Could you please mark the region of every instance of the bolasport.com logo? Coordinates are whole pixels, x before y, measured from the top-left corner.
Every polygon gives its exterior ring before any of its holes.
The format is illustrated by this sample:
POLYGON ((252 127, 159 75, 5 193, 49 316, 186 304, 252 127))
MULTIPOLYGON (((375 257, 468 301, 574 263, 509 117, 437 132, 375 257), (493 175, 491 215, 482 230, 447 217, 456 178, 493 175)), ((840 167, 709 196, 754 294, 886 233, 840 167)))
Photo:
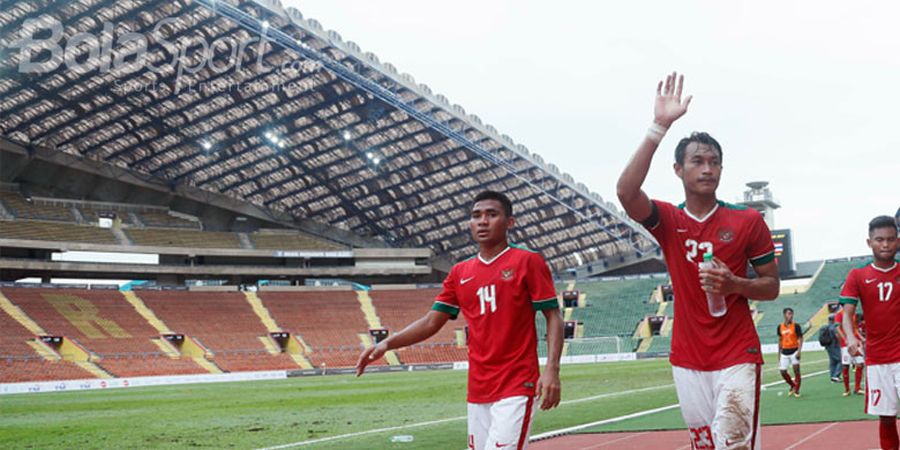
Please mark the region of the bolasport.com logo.
POLYGON ((210 41, 198 31, 170 39, 175 30, 183 28, 175 17, 167 17, 157 22, 147 34, 131 32, 128 25, 104 22, 101 33, 80 32, 66 36, 66 28, 56 17, 44 15, 23 22, 17 39, 10 44, 9 49, 19 49, 18 72, 30 74, 47 74, 61 69, 71 71, 79 76, 94 72, 115 75, 112 89, 122 93, 160 89, 160 79, 170 79, 167 87, 176 94, 186 91, 222 92, 227 91, 301 91, 310 89, 308 77, 297 78, 297 74, 317 73, 322 67, 320 62, 303 59, 288 59, 278 67, 269 66, 263 57, 272 44, 265 36, 269 24, 264 22, 262 36, 251 36, 239 39, 231 35, 218 37, 210 41), (227 77, 218 77, 213 81, 199 81, 196 74, 207 70, 212 76, 241 71, 248 63, 257 74, 278 71, 285 73, 291 81, 274 83, 257 80, 252 82, 231 80, 227 77), (159 76, 140 79, 126 79, 128 75, 147 70, 159 76))

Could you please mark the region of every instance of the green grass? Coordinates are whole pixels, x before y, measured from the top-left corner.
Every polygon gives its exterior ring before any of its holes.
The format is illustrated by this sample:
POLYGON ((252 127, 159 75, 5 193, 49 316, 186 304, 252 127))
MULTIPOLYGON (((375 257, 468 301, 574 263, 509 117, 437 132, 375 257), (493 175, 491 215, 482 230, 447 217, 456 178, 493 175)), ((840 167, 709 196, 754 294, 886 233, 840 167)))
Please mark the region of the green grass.
MULTIPOLYGON (((258 448, 342 434, 442 419, 454 419, 440 424, 372 434, 311 446, 324 449, 419 448, 465 448, 465 371, 436 371, 411 373, 370 374, 358 379, 346 375, 271 381, 122 389, 116 390, 13 395, 0 397, 0 448, 248 448, 258 448), (414 443, 389 443, 391 435, 413 434, 414 443)), ((676 403, 669 364, 664 360, 645 360, 632 362, 563 366, 562 373, 564 402, 602 395, 594 400, 564 404, 555 410, 538 412, 532 434, 536 434, 676 403)), ((861 397, 841 398, 838 386, 830 384, 824 375, 805 380, 802 399, 777 397, 775 388, 765 391, 762 400, 763 423, 783 423, 789 421, 841 420, 863 418, 861 397)), ((682 428, 678 410, 615 424, 603 430, 682 428)), ((804 353, 806 373, 822 370, 826 358, 823 352, 804 353)), ((764 368, 764 383, 778 379, 773 357, 764 368)))

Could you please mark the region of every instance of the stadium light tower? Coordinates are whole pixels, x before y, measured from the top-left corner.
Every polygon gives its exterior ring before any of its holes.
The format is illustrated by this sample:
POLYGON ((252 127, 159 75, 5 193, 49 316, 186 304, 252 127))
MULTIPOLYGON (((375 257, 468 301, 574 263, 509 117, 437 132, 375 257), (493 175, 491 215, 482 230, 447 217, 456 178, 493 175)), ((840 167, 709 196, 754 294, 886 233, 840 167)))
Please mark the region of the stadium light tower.
POLYGON ((756 181, 745 183, 749 189, 744 192, 743 199, 739 204, 754 208, 760 212, 769 228, 774 230, 774 211, 782 206, 778 203, 774 198, 768 186, 769 181, 756 181))

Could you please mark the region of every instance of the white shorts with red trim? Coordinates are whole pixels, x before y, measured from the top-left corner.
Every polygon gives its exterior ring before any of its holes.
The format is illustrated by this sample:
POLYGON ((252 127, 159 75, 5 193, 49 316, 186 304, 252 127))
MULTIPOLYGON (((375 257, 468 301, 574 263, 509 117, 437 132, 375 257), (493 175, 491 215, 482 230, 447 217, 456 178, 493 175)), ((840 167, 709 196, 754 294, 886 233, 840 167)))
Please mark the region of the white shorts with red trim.
POLYGON ((841 347, 841 359, 842 365, 863 365, 865 359, 863 354, 856 356, 852 356, 849 354, 848 347, 841 347))
POLYGON ((468 403, 468 448, 476 450, 524 450, 527 446, 532 421, 536 411, 534 397, 530 396, 514 396, 490 403, 468 403))
POLYGON ((878 416, 896 416, 898 412, 898 400, 900 400, 900 363, 894 363, 890 364, 875 364, 866 366, 866 413, 878 416))
POLYGON ((782 353, 779 354, 779 369, 782 371, 787 371, 791 366, 800 366, 800 360, 798 357, 798 352, 795 352, 789 355, 786 355, 782 353))
POLYGON ((757 364, 745 363, 714 371, 699 371, 673 366, 673 376, 683 418, 689 430, 692 450, 761 449, 759 433, 759 400, 761 367, 757 364))

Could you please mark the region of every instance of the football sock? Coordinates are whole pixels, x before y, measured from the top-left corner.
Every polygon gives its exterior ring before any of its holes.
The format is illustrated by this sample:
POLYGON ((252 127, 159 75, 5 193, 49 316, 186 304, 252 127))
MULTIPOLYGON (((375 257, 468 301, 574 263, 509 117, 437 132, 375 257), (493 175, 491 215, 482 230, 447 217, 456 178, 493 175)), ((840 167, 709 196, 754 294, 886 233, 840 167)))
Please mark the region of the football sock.
POLYGON ((782 371, 781 373, 785 382, 791 387, 791 391, 795 389, 795 386, 793 381, 789 374, 786 371, 782 371))
POLYGON ((898 438, 898 432, 896 426, 896 417, 892 416, 880 416, 879 431, 881 447, 882 449, 893 450, 897 450, 900 445, 900 438, 898 438))
POLYGON ((849 379, 849 366, 843 366, 842 371, 842 377, 845 389, 845 391, 849 391, 850 390, 849 379))
POLYGON ((801 374, 799 368, 795 370, 795 379, 794 383, 795 387, 795 392, 799 394, 801 383, 801 374))
POLYGON ((862 375, 863 371, 861 366, 857 366, 855 372, 855 390, 860 390, 861 383, 862 379, 862 375))

